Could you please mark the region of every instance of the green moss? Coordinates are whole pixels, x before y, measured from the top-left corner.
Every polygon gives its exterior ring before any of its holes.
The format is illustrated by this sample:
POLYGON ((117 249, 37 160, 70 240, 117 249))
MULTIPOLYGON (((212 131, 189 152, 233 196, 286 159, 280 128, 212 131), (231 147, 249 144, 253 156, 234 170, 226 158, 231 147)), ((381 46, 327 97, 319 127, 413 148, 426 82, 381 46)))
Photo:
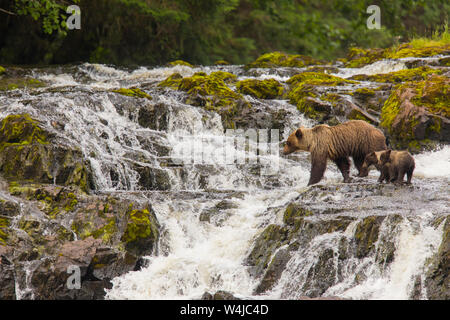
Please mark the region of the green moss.
POLYGON ((92 232, 92 236, 96 239, 102 238, 103 243, 110 243, 114 235, 118 230, 116 225, 116 221, 114 217, 108 219, 107 224, 100 228, 92 232))
POLYGON ((222 71, 215 71, 217 72, 213 72, 209 75, 210 77, 219 79, 225 82, 226 83, 233 83, 237 80, 237 76, 231 73, 222 71))
POLYGON ((129 221, 126 228, 125 232, 121 239, 123 242, 127 243, 136 241, 136 240, 148 238, 152 235, 152 224, 150 220, 150 212, 146 209, 142 210, 133 210, 129 212, 129 221))
POLYGON ((419 150, 424 146, 428 146, 432 144, 428 138, 433 132, 439 133, 441 129, 441 119, 437 116, 450 117, 450 81, 447 77, 443 76, 434 75, 422 81, 405 83, 393 91, 383 106, 381 116, 381 126, 387 129, 389 133, 394 139, 399 147, 407 147, 411 151, 415 151, 419 150), (406 90, 411 90, 414 95, 411 99, 412 103, 417 106, 423 107, 429 112, 430 124, 426 129, 426 138, 419 141, 415 135, 415 128, 419 123, 414 114, 410 115, 406 118, 400 120, 397 118, 401 109, 402 102, 400 97, 406 90), (395 120, 397 126, 393 126, 395 120))
POLYGON ((438 61, 440 66, 443 66, 450 67, 450 57, 447 57, 439 59, 439 61, 438 61))
POLYGON ((214 62, 214 65, 229 65, 230 63, 228 61, 222 60, 218 60, 214 62))
POLYGON ((242 94, 247 94, 260 99, 273 99, 281 96, 284 90, 282 85, 278 81, 274 79, 267 79, 263 80, 251 79, 248 79, 240 81, 236 84, 237 91, 242 94))
POLYGON ((174 60, 176 61, 169 62, 168 65, 173 66, 181 65, 183 66, 187 66, 193 68, 193 67, 194 66, 189 63, 185 61, 181 60, 174 60))
POLYGON ((263 68, 286 67, 304 67, 310 65, 314 65, 323 64, 323 62, 312 58, 307 56, 299 55, 292 55, 280 52, 273 52, 264 54, 259 57, 253 62, 246 65, 244 69, 257 68, 263 68))
POLYGON ((285 210, 284 214, 283 215, 283 222, 287 224, 293 224, 296 219, 297 218, 314 215, 313 214, 312 210, 308 210, 298 204, 292 203, 288 205, 288 206, 285 210))
POLYGON ((381 223, 386 218, 383 216, 370 216, 363 219, 357 226, 355 232, 355 238, 357 246, 356 251, 356 257, 361 258, 366 257, 369 253, 375 246, 376 241, 378 240, 378 236, 381 223))
POLYGON ((384 59, 396 59, 408 57, 427 57, 445 53, 450 51, 450 47, 448 31, 444 31, 441 35, 434 36, 428 39, 424 38, 419 39, 415 39, 410 42, 384 49, 372 49, 350 48, 345 59, 340 59, 346 67, 354 68, 363 66, 384 59))
POLYGON ((424 107, 434 114, 440 115, 447 118, 450 118, 450 81, 448 77, 444 76, 432 76, 423 81, 415 83, 415 89, 417 94, 412 101, 416 104, 424 107))
POLYGON ((348 114, 347 118, 350 120, 362 120, 368 122, 372 124, 374 124, 372 119, 369 118, 363 113, 359 110, 358 109, 354 109, 348 114))
POLYGON ((434 69, 429 67, 424 66, 419 68, 406 69, 384 74, 368 75, 357 75, 350 78, 354 80, 365 81, 372 81, 384 83, 402 83, 408 81, 415 81, 422 80, 426 79, 429 75, 434 74, 441 74, 442 70, 438 69, 434 69))
POLYGON ((131 87, 133 88, 121 88, 116 90, 112 90, 112 92, 118 93, 123 95, 138 98, 145 98, 151 100, 152 98, 151 96, 140 89, 135 87, 131 87))
POLYGON ((7 244, 8 236, 8 229, 10 225, 10 218, 0 217, 0 245, 5 245, 7 244))
POLYGON ((171 75, 166 79, 158 84, 159 87, 166 87, 174 89, 178 89, 180 83, 183 78, 179 73, 175 73, 171 75))
POLYGON ((286 81, 286 82, 292 86, 295 86, 301 84, 306 84, 322 86, 335 86, 347 84, 355 84, 358 82, 354 81, 345 79, 325 73, 321 72, 305 72, 294 75, 286 81))
POLYGON ((0 67, 0 75, 1 75, 6 72, 5 68, 1 66, 0 67))
POLYGON ((291 89, 288 94, 288 96, 290 103, 296 105, 299 110, 314 119, 320 118, 323 111, 329 111, 327 110, 316 110, 317 105, 310 102, 312 101, 305 98, 310 97, 315 98, 319 96, 315 86, 337 86, 347 84, 353 84, 358 82, 349 80, 323 73, 317 72, 304 72, 294 76, 287 80, 287 83, 291 85, 291 89))
POLYGON ((199 72, 190 77, 183 78, 180 83, 179 90, 185 91, 192 97, 199 95, 205 97, 206 109, 215 110, 235 104, 236 100, 243 99, 242 95, 236 93, 229 88, 222 79, 216 76, 208 76, 204 73, 199 72))
POLYGON ((8 146, 21 146, 35 143, 42 144, 47 144, 47 133, 38 126, 38 122, 30 117, 28 114, 21 114, 19 115, 9 115, 0 122, 0 151, 2 151, 8 146))
POLYGON ((384 49, 365 49, 354 47, 349 49, 346 59, 343 59, 345 67, 352 68, 357 68, 374 62, 379 60, 384 59, 384 49))
POLYGON ((428 43, 424 42, 421 44, 412 42, 410 43, 403 44, 397 47, 393 47, 385 51, 385 57, 391 59, 395 59, 409 57, 427 57, 437 55, 450 50, 450 44, 443 44, 436 42, 429 41, 428 43))
POLYGON ((32 78, 16 78, 4 77, 0 79, 0 91, 7 91, 25 88, 40 88, 45 86, 45 83, 39 80, 32 78))

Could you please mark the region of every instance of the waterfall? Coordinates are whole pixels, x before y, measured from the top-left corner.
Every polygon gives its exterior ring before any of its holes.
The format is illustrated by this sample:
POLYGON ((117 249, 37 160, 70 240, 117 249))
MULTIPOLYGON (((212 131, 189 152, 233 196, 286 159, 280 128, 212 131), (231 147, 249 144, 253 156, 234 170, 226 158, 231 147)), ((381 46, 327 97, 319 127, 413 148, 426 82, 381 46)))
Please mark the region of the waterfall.
MULTIPOLYGON (((340 172, 333 163, 329 163, 323 181, 317 187, 306 187, 310 172, 310 155, 301 152, 288 157, 282 157, 280 141, 268 146, 277 151, 262 157, 255 141, 249 140, 246 149, 236 145, 233 137, 227 136, 220 117, 217 113, 183 103, 184 93, 158 88, 156 84, 176 72, 188 77, 197 72, 229 71, 237 74, 239 80, 250 78, 288 80, 290 70, 262 69, 245 73, 240 66, 196 67, 177 66, 128 70, 102 65, 85 63, 57 73, 50 69, 32 70, 34 77, 48 83, 48 87, 3 96, 0 105, 0 118, 15 113, 27 113, 38 120, 63 143, 76 147, 90 163, 96 192, 101 194, 130 195, 150 202, 161 227, 161 235, 155 255, 145 257, 146 263, 143 268, 112 279, 113 288, 107 290, 106 299, 200 299, 204 292, 228 291, 242 299, 295 299, 307 295, 334 296, 355 299, 411 299, 415 285, 423 284, 418 297, 427 298, 424 284, 428 261, 437 251, 441 243, 444 222, 435 219, 448 215, 448 184, 450 180, 450 146, 417 155, 413 186, 406 190, 388 186, 383 189, 369 188, 373 193, 359 188, 358 181, 345 189, 340 172), (289 259, 272 288, 261 295, 254 293, 262 277, 252 275, 247 259, 258 238, 269 225, 282 226, 285 208, 292 202, 301 203, 319 212, 304 220, 314 227, 334 220, 349 221, 345 228, 311 235, 311 240, 302 244, 298 233, 271 253, 270 260, 281 250, 289 250, 289 259), (377 227, 377 239, 366 256, 358 256, 354 239, 365 218, 379 215, 383 219, 377 227), (111 92, 112 88, 140 86, 152 96, 152 100, 136 102, 111 92), (149 191, 141 183, 143 168, 150 168, 161 175, 165 188, 149 191), (155 108, 160 115, 153 129, 140 125, 140 109, 155 108), (261 158, 269 165, 277 163, 277 173, 261 174, 261 158), (222 161, 227 154, 235 154, 236 161, 229 163, 222 161), (392 249, 393 253, 387 262, 384 253, 392 249), (327 256, 327 267, 320 265, 327 256), (318 276, 326 278, 327 283, 323 284, 318 276)), ((269 109, 286 112, 285 125, 279 135, 285 140, 290 132, 300 126, 311 127, 317 123, 307 118, 285 100, 263 100, 245 96, 257 110, 269 109)), ((405 69, 403 61, 380 61, 372 65, 356 69, 342 69, 335 75, 347 77, 360 73, 372 74, 405 69)), ((372 171, 364 183, 376 186, 377 172, 372 171)), ((29 287, 19 289, 19 298, 29 294, 29 287)))

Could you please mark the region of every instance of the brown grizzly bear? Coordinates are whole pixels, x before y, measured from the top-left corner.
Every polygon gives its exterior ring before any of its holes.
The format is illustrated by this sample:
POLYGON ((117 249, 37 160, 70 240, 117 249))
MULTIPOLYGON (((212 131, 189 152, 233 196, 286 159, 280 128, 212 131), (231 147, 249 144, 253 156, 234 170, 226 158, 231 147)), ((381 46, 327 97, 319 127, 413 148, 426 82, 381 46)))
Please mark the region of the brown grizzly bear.
POLYGON ((374 152, 367 155, 362 166, 362 171, 364 172, 368 171, 368 167, 373 164, 380 171, 380 175, 378 182, 382 183, 384 181, 398 183, 402 183, 406 173, 407 177, 407 184, 411 184, 412 175, 415 168, 415 163, 414 159, 408 151, 393 151, 389 149, 384 151, 374 152))
POLYGON ((353 120, 331 127, 327 125, 318 125, 312 128, 306 128, 302 127, 293 132, 288 138, 283 151, 285 155, 301 150, 311 152, 311 173, 308 185, 318 183, 322 178, 325 171, 328 159, 333 160, 341 172, 344 178, 344 182, 350 182, 349 171, 350 173, 350 164, 349 157, 351 156, 355 165, 359 172, 358 176, 364 176, 361 170, 366 154, 376 151, 387 149, 385 136, 381 131, 363 120, 353 120))

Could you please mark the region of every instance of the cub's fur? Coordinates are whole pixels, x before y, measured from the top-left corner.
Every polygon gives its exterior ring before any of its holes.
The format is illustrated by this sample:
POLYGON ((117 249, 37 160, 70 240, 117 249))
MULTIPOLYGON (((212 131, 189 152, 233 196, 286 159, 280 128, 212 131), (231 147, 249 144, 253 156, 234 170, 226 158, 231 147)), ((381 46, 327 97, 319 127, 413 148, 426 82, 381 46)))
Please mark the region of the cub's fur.
POLYGON ((390 149, 385 151, 373 152, 367 155, 362 167, 362 171, 368 171, 368 167, 373 164, 380 171, 380 175, 378 182, 382 183, 384 181, 389 182, 402 183, 406 173, 407 177, 407 183, 411 184, 412 175, 415 168, 415 163, 414 159, 408 151, 394 151, 390 149))
POLYGON ((349 182, 350 163, 349 158, 351 156, 360 176, 367 176, 367 173, 361 171, 362 165, 367 154, 373 152, 387 149, 385 136, 381 131, 363 120, 353 120, 331 127, 327 125, 318 125, 312 128, 306 128, 302 127, 293 132, 288 138, 283 151, 285 155, 301 150, 306 151, 311 153, 311 173, 308 185, 318 183, 322 178, 326 168, 327 163, 327 159, 334 161, 344 177, 344 182, 349 182))

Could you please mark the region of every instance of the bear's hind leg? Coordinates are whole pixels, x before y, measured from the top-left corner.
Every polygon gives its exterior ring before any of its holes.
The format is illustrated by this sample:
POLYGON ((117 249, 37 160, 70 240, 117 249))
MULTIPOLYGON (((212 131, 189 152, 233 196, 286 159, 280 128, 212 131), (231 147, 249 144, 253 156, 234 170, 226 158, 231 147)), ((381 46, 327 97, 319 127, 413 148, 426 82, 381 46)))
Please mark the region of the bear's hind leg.
POLYGON ((344 158, 339 158, 335 160, 334 161, 341 172, 342 176, 343 174, 344 181, 345 183, 349 183, 351 181, 350 176, 350 163, 349 158, 343 157, 344 158))
POLYGON ((410 184, 411 184, 412 175, 414 170, 414 167, 412 167, 408 169, 406 173, 407 177, 407 182, 405 183, 410 184))

